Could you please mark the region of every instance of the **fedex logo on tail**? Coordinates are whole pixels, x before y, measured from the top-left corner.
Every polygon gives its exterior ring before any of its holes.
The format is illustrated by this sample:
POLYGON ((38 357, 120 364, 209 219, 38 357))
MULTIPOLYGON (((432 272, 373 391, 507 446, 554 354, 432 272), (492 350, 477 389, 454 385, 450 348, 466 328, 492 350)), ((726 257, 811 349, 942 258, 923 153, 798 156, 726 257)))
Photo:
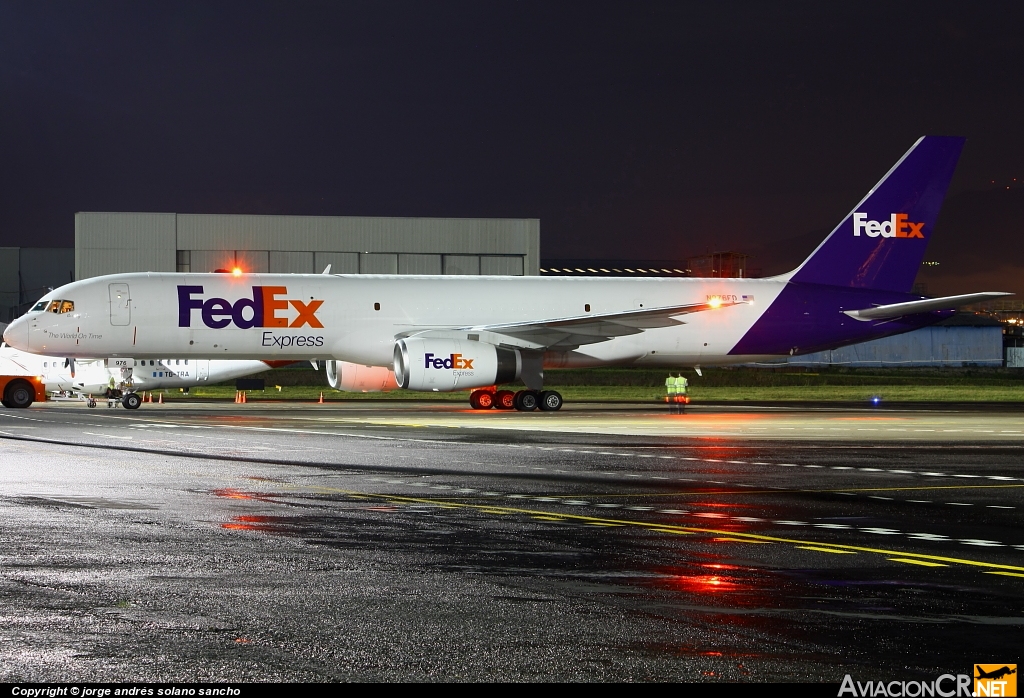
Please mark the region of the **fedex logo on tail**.
POLYGON ((473 369, 473 363, 474 359, 465 358, 462 354, 452 354, 447 358, 435 357, 434 353, 425 353, 425 368, 467 370, 473 369))
POLYGON ((179 327, 190 327, 194 311, 198 311, 204 326, 213 329, 225 328, 232 323, 241 330, 255 327, 278 328, 298 328, 307 325, 313 328, 324 328, 316 314, 324 300, 311 300, 307 303, 296 299, 278 298, 287 295, 287 286, 252 286, 252 298, 244 297, 233 302, 220 298, 201 299, 204 290, 204 286, 180 285, 177 288, 179 317, 179 327), (291 307, 298 315, 291 319, 284 315, 291 307))
POLYGON ((867 220, 867 213, 855 212, 853 216, 853 235, 858 238, 862 233, 868 237, 903 238, 915 238, 924 239, 923 230, 924 223, 909 222, 907 214, 892 214, 889 220, 881 221, 867 220))

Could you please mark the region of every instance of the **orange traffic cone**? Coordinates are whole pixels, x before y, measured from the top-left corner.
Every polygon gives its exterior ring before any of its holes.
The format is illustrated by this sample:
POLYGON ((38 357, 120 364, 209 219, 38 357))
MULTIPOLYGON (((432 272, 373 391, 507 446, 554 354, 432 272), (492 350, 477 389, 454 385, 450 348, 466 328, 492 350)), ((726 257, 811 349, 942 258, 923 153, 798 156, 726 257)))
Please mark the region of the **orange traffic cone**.
POLYGON ((163 404, 163 393, 160 393, 158 396, 158 404, 163 404))
POLYGON ((322 391, 321 390, 319 399, 318 404, 324 404, 324 395, 322 391))
POLYGON ((241 401, 244 405, 247 401, 246 396, 246 392, 244 391, 242 391, 241 397, 241 401))
POLYGON ((234 401, 235 405, 240 403, 240 391, 236 390, 236 395, 234 401))

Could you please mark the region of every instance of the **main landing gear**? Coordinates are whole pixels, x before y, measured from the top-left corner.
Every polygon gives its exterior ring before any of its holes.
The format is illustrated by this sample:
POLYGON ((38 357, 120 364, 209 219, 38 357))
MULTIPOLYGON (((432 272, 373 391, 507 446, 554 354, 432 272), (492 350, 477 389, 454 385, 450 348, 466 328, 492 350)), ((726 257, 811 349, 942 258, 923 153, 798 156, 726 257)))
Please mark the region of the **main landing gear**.
POLYGON ((557 411, 562 407, 563 401, 562 396, 556 391, 540 391, 522 390, 515 392, 507 390, 492 391, 488 390, 475 390, 470 395, 470 403, 473 408, 483 410, 491 408, 509 410, 513 409, 528 412, 537 409, 544 411, 557 411))

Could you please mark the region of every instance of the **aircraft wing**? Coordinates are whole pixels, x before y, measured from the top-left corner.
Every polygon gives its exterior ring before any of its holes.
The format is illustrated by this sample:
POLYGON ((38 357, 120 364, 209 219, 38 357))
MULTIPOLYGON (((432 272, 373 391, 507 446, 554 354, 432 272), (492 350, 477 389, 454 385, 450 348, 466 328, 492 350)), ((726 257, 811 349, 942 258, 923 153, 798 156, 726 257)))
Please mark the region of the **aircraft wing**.
POLYGON ((864 309, 844 311, 849 316, 861 321, 889 319, 920 313, 938 310, 954 309, 962 306, 980 302, 994 298, 1014 294, 1003 292, 984 292, 978 293, 912 301, 872 307, 864 309))
POLYGON ((627 311, 504 324, 485 325, 459 328, 463 332, 485 332, 511 339, 511 344, 522 344, 547 349, 570 349, 583 345, 606 341, 615 337, 635 334, 651 329, 684 324, 677 316, 716 309, 739 304, 738 302, 723 302, 713 303, 703 302, 681 305, 638 309, 627 311))

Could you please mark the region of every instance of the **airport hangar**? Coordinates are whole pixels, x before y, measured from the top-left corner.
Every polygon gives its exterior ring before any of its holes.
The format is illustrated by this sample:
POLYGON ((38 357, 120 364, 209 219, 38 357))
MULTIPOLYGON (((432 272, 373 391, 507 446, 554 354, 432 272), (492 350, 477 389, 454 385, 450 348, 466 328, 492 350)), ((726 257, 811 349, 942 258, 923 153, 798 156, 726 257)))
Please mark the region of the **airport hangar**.
POLYGON ((185 214, 167 213, 77 213, 75 221, 75 279, 82 279, 112 273, 143 271, 211 272, 236 266, 253 273, 320 273, 330 264, 332 273, 389 274, 490 274, 511 275, 538 274, 539 262, 539 219, 475 219, 185 214))

